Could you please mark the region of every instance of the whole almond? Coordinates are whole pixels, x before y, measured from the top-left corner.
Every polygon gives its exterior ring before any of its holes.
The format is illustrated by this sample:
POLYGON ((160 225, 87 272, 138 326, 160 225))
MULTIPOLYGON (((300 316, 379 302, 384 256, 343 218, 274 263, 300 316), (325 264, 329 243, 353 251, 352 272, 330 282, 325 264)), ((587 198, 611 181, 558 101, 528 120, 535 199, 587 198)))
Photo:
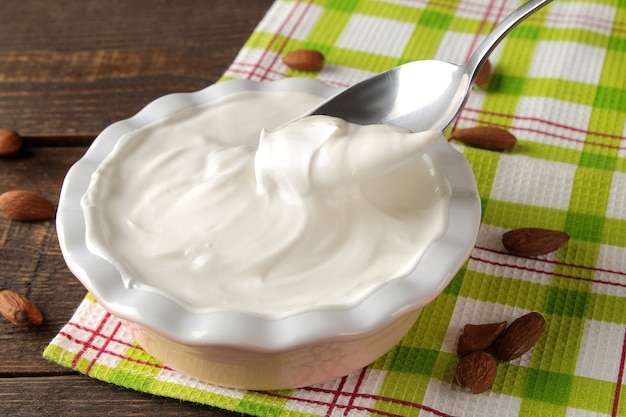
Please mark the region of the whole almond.
POLYGON ((496 355, 500 361, 509 361, 520 357, 531 349, 540 338, 544 331, 546 326, 546 322, 543 316, 539 313, 535 312, 531 312, 513 321, 507 329, 499 342, 496 355))
POLYGON ((517 141, 516 137, 508 131, 503 129, 485 126, 458 129, 451 133, 450 138, 473 147, 489 150, 506 150, 515 146, 517 141))
POLYGON ((460 386, 469 388, 473 394, 479 394, 488 390, 494 383, 497 373, 497 364, 494 358, 488 353, 481 351, 477 351, 467 355, 459 362, 455 371, 455 379, 460 386))
POLYGON ((15 220, 28 221, 48 220, 54 218, 56 211, 55 207, 51 202, 40 196, 32 192, 23 190, 11 190, 0 195, 0 210, 8 217, 15 220))
POLYGON ((491 64, 489 60, 486 60, 481 67, 475 79, 475 83, 479 85, 483 85, 489 82, 492 73, 491 64))
POLYGON ((507 321, 497 323, 492 323, 476 325, 472 324, 466 324, 463 329, 463 331, 459 338, 457 348, 457 354, 461 357, 473 352, 485 350, 491 346, 504 331, 506 329, 507 321))
POLYGON ((16 132, 12 130, 8 129, 0 129, 0 156, 7 156, 15 153, 20 150, 23 144, 23 141, 20 135, 16 132))
POLYGON ((11 290, 0 291, 0 313, 8 320, 17 326, 26 327, 36 327, 42 324, 43 318, 38 308, 29 300, 25 297, 11 290))
POLYGON ((303 49, 290 52, 283 56, 282 60, 284 64, 293 69, 303 71, 318 71, 323 68, 325 59, 323 54, 317 50, 309 49, 303 49))
POLYGON ((514 255, 527 257, 528 256, 537 256, 546 254, 555 251, 567 243, 570 237, 566 232, 539 228, 519 228, 504 233, 501 240, 503 245, 507 251, 514 255))

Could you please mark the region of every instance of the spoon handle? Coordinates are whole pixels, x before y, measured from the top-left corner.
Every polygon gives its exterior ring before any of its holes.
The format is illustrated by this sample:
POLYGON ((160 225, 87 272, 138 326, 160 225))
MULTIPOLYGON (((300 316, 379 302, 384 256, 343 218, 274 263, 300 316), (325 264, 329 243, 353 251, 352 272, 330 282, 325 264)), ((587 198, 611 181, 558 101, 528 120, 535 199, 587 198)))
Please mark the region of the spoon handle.
POLYGON ((553 0, 529 0, 503 19, 483 40, 477 47, 465 65, 467 73, 471 74, 471 83, 477 75, 478 71, 489 55, 507 34, 522 21, 539 9, 553 0))

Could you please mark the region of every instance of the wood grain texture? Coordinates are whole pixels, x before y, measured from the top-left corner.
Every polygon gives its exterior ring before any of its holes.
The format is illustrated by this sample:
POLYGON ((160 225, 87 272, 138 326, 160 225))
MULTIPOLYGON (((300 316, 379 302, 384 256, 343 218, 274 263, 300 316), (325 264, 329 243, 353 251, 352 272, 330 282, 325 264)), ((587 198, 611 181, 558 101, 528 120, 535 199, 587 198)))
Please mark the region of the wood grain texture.
POLYGON ((0 379, 0 410, 3 416, 55 416, 71 417, 100 416, 130 417, 149 416, 165 416, 188 417, 195 416, 228 417, 241 415, 210 407, 141 393, 80 376, 65 375, 52 377, 0 379), (77 401, 76 397, 83 397, 83 401, 77 401), (32 401, 24 401, 23 398, 32 398, 32 401))
MULTIPOLYGON (((0 11, 3 21, 0 25, 0 127, 15 129, 25 138, 25 148, 15 155, 0 158, 0 192, 16 189, 32 190, 57 204, 62 181, 69 167, 82 156, 95 136, 110 123, 131 116, 153 99, 171 92, 197 90, 215 82, 227 68, 271 4, 273 0, 184 0, 109 0, 105 2, 74 0, 1 0, 0 11)), ((211 408, 143 394, 96 381, 42 359, 43 349, 69 319, 87 292, 65 265, 59 246, 54 221, 28 222, 12 221, 0 215, 0 289, 10 289, 28 297, 38 306, 44 317, 44 325, 35 329, 19 328, 0 316, 0 415, 55 416, 113 415, 118 416, 206 416, 223 417, 234 414, 211 408)))
POLYGON ((170 92, 198 90, 216 81, 226 69, 272 2, 268 0, 240 0, 218 1, 191 0, 179 1, 151 0, 66 1, 53 2, 42 0, 3 0, 0 4, 0 14, 4 20, 0 28, 0 126, 7 126, 17 130, 24 136, 44 137, 93 136, 110 123, 135 113, 151 100, 170 92))
MULTIPOLYGON (((37 305, 44 317, 44 325, 35 329, 26 329, 17 327, 0 317, 0 350, 2 357, 0 364, 0 377, 56 374, 70 372, 42 359, 42 352, 45 347, 71 315, 86 293, 85 289, 71 273, 65 264, 59 246, 54 221, 21 222, 0 217, 0 289, 10 289, 27 297, 37 305)), ((56 205, 61 184, 69 166, 84 154, 86 147, 34 147, 25 149, 13 156, 0 159, 0 192, 16 189, 25 189, 46 197, 56 205)))

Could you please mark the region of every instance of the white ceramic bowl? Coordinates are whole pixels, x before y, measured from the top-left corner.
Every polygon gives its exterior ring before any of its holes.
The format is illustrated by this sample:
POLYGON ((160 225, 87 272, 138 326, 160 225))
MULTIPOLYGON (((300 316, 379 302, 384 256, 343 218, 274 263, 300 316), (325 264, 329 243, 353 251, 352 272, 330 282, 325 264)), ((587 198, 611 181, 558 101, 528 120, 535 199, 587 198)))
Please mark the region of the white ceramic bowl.
POLYGON ((428 152, 449 182, 452 190, 446 233, 430 246, 417 266, 409 275, 391 281, 373 292, 358 305, 343 309, 311 310, 277 319, 270 319, 240 312, 221 311, 205 313, 193 312, 166 295, 125 286, 118 270, 110 263, 90 252, 86 247, 85 220, 81 200, 89 185, 91 176, 123 135, 188 108, 208 103, 234 92, 253 90, 277 90, 307 92, 328 98, 339 91, 316 80, 292 78, 269 83, 236 80, 221 82, 197 92, 171 94, 155 100, 134 116, 110 125, 99 135, 83 157, 69 171, 62 187, 57 216, 57 228, 62 252, 69 268, 105 309, 128 323, 136 340, 143 348, 165 364, 185 374, 221 385, 249 389, 284 389, 306 386, 340 377, 367 365, 391 349, 406 333, 414 323, 423 307, 437 296, 448 284, 467 258, 474 244, 480 222, 480 202, 473 174, 465 158, 444 140, 439 140, 428 152))

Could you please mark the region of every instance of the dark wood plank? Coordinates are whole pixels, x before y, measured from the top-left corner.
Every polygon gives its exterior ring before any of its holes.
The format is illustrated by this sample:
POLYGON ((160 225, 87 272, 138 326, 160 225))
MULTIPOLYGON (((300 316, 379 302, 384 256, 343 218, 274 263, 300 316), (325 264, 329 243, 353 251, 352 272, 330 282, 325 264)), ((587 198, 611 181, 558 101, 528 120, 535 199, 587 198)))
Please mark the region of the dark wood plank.
POLYGON ((61 376, 57 377, 0 379, 0 412, 4 416, 53 416, 76 417, 109 415, 118 417, 157 416, 163 417, 170 416, 182 417, 193 416, 226 417, 235 415, 223 410, 192 403, 140 393, 79 376, 61 376))
MULTIPOLYGON (((0 317, 0 349, 2 356, 0 363, 0 376, 59 374, 63 369, 42 359, 43 349, 69 318, 86 293, 85 289, 73 276, 64 263, 58 243, 54 221, 28 222, 14 221, 0 215, 0 289, 10 289, 28 297, 38 306, 44 316, 44 325, 35 329, 18 328, 0 317)), ((0 192, 16 189, 25 189, 40 194, 56 204, 63 179, 67 170, 85 151, 86 147, 65 147, 59 148, 29 147, 13 156, 0 159, 0 192)))
POLYGON ((271 0, 198 0, 172 1, 118 0, 102 2, 66 1, 62 4, 45 0, 5 0, 0 3, 0 15, 4 17, 0 30, 0 126, 16 129, 24 136, 45 137, 94 136, 108 124, 134 114, 150 101, 169 92, 198 90, 216 81, 226 69, 271 4, 271 0))

